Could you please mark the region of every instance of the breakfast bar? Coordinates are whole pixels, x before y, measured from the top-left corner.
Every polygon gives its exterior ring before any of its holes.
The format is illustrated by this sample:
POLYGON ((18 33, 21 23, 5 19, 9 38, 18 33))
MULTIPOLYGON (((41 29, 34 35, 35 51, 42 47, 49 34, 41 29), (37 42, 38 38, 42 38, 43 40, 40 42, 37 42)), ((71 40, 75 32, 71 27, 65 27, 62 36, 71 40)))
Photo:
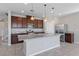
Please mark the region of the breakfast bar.
POLYGON ((18 36, 21 41, 21 39, 24 40, 24 44, 23 42, 24 46, 24 50, 23 50, 25 55, 27 56, 31 56, 39 54, 46 51, 60 46, 60 34, 29 34, 28 36, 26 35, 22 35, 18 36))

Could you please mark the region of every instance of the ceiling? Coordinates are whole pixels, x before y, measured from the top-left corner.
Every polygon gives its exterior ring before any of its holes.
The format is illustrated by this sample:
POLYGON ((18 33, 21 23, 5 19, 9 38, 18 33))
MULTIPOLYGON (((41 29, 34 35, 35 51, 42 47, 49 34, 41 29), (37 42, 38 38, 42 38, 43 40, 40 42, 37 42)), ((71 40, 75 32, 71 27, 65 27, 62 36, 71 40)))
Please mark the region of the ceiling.
MULTIPOLYGON (((0 15, 3 15, 1 13, 7 13, 5 12, 9 11, 20 14, 25 15, 32 15, 39 17, 43 17, 45 12, 44 11, 44 3, 35 3, 31 4, 31 3, 26 4, 22 3, 0 3, 0 11, 0 15), (32 12, 30 11, 32 8, 32 4, 33 5, 34 13, 33 15, 32 12), (23 11, 25 12, 22 12, 23 11)), ((52 9, 53 6, 54 8, 54 15, 57 16, 61 16, 75 12, 79 12, 79 3, 45 3, 47 4, 46 9, 46 15, 48 16, 53 15, 53 13, 51 13, 52 9)))

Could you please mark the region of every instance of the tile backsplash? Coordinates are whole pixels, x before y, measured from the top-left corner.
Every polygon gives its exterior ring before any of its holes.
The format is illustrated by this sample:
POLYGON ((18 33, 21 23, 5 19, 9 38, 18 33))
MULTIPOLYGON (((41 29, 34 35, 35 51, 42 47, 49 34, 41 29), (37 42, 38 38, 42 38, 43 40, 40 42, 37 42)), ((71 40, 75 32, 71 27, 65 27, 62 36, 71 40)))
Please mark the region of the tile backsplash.
POLYGON ((12 34, 19 33, 26 33, 30 31, 37 32, 44 32, 44 29, 40 28, 32 28, 34 29, 26 28, 28 29, 24 28, 12 28, 11 32, 12 34))

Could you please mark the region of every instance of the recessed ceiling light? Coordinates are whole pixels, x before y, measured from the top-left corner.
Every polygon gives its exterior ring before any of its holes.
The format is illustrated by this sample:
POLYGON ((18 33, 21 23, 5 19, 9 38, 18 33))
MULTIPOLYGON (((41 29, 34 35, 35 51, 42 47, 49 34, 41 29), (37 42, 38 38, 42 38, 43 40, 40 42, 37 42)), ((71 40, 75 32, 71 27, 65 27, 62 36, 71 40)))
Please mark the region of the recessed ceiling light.
POLYGON ((29 3, 24 3, 26 5, 29 3))
POLYGON ((21 13, 24 13, 24 10, 22 10, 21 13))

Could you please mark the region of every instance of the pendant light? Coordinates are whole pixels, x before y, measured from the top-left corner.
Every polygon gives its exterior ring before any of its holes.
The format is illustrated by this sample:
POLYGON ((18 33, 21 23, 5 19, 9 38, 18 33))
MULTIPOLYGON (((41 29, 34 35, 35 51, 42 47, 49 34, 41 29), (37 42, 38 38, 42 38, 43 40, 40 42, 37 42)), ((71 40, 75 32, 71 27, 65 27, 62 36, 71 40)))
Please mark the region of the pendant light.
POLYGON ((32 9, 30 10, 32 13, 31 20, 34 20, 36 18, 33 16, 34 14, 33 3, 32 5, 32 9))
POLYGON ((48 5, 44 4, 44 13, 45 17, 44 15, 44 21, 47 21, 48 17, 47 19, 46 10, 46 6, 48 5))
POLYGON ((51 10, 51 14, 54 14, 54 7, 52 7, 51 10))

